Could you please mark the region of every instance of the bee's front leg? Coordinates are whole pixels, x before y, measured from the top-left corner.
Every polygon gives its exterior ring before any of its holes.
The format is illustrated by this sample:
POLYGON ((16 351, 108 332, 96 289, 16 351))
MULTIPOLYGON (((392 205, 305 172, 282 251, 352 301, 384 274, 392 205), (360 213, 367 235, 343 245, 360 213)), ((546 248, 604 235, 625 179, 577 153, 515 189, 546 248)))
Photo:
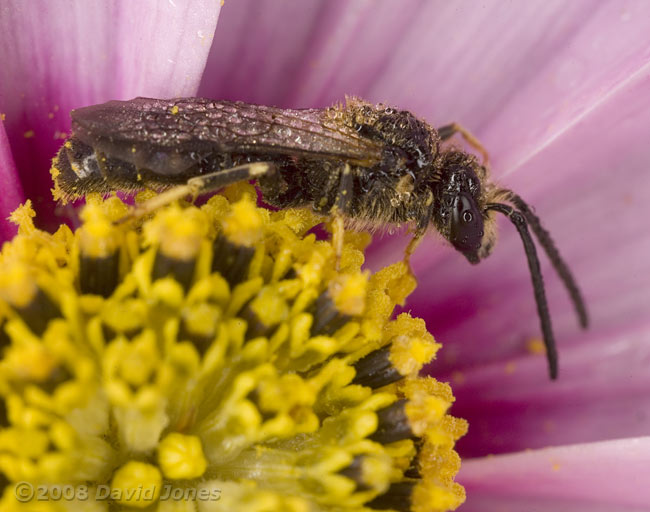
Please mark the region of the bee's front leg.
POLYGON ((489 156, 487 151, 477 138, 468 130, 458 123, 452 123, 436 129, 442 141, 445 141, 452 137, 455 133, 459 133, 467 143, 479 152, 482 155, 484 167, 488 165, 489 156))

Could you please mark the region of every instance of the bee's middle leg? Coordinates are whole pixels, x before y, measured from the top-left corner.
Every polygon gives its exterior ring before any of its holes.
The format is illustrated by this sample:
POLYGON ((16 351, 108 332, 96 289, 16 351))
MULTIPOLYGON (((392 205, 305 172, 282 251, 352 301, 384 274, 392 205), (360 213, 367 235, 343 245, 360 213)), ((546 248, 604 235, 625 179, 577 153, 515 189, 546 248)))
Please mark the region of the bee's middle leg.
POLYGON ((348 209, 353 192, 353 175, 350 166, 346 163, 344 168, 341 172, 335 203, 330 212, 332 219, 332 243, 335 250, 335 269, 339 271, 344 242, 344 214, 348 209))
POLYGON ((272 163, 264 162, 256 162, 242 165, 228 169, 218 171, 201 176, 191 178, 184 184, 176 186, 159 194, 151 199, 135 206, 126 216, 118 220, 119 223, 139 218, 152 212, 161 207, 188 196, 195 198, 199 195, 207 192, 219 190, 224 187, 238 182, 256 179, 275 172, 276 168, 272 163))
POLYGON ((410 262, 411 255, 414 253, 417 248, 423 237, 423 233, 415 233, 409 242, 405 250, 403 262, 406 264, 408 271, 409 275, 416 279, 415 275, 412 269, 410 262))

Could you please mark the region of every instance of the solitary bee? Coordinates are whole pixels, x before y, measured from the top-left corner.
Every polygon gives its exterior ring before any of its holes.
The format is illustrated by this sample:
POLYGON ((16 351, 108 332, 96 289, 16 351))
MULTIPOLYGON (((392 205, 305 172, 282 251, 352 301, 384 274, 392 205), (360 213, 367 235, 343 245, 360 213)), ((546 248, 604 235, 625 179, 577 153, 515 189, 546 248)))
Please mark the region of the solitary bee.
POLYGON ((289 109, 199 98, 158 99, 138 98, 128 101, 113 101, 72 111, 72 135, 59 152, 53 167, 55 191, 62 198, 79 196, 91 192, 128 191, 145 188, 169 189, 139 208, 141 213, 178 198, 218 189, 238 181, 256 179, 265 202, 279 208, 307 206, 334 219, 333 242, 340 257, 344 222, 371 229, 397 223, 412 225, 414 234, 406 259, 431 225, 474 265, 491 253, 496 239, 495 211, 505 215, 518 229, 528 261, 552 379, 558 372, 557 355, 538 257, 528 229, 529 225, 570 293, 582 327, 588 325, 586 307, 571 272, 533 211, 518 195, 489 181, 487 154, 471 134, 455 123, 436 130, 409 112, 354 99, 325 109, 289 109), (441 144, 457 132, 483 154, 483 163, 470 153, 441 144))

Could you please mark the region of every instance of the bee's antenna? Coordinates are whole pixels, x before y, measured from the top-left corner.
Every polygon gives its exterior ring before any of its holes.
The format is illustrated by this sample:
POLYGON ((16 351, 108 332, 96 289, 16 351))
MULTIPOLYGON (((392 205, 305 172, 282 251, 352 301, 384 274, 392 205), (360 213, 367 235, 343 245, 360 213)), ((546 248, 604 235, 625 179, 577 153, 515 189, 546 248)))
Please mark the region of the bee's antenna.
POLYGON ((559 253, 549 233, 542 226, 539 219, 521 197, 509 191, 509 199, 524 216, 549 258, 553 266, 563 282, 568 291, 578 316, 581 327, 586 328, 589 322, 586 306, 581 293, 571 272, 559 253))
POLYGON ((538 312, 540 319, 549 367, 549 371, 551 379, 556 379, 558 372, 558 358, 544 286, 539 261, 537 254, 536 249, 527 226, 527 220, 524 214, 507 205, 498 203, 491 203, 487 205, 486 210, 493 210, 501 213, 507 216, 515 226, 519 233, 523 243, 531 275, 538 312))

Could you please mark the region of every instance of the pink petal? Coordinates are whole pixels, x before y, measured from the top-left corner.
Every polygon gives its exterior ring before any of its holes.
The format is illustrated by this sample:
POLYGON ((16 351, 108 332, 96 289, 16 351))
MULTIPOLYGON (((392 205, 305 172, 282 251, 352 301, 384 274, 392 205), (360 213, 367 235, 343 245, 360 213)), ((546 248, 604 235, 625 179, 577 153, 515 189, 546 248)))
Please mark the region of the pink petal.
POLYGON ((451 381, 456 399, 452 413, 469 421, 469 433, 457 443, 461 454, 472 457, 558 445, 646 435, 650 430, 650 393, 650 319, 625 330, 615 329, 611 333, 601 332, 587 343, 574 343, 561 352, 562 370, 558 381, 548 382, 543 355, 522 357, 440 377, 451 381))
POLYGON ((195 2, 165 1, 114 2, 95 3, 51 0, 24 2, 20 0, 8 0, 2 4, 0 20, 0 66, 4 72, 0 84, 0 110, 6 114, 6 128, 27 197, 32 198, 44 224, 53 225, 57 221, 45 218, 53 213, 50 190, 51 181, 48 173, 50 162, 69 128, 69 112, 72 108, 116 98, 124 99, 140 95, 157 97, 191 95, 195 93, 211 43, 219 11, 219 2, 204 0, 195 2))
POLYGON ((457 480, 466 487, 468 498, 466 504, 460 509, 464 512, 521 512, 608 512, 612 511, 629 512, 647 510, 650 502, 650 488, 648 484, 648 468, 650 464, 650 436, 630 439, 578 445, 464 461, 457 480))
POLYGON ((11 223, 5 221, 12 211, 24 201, 24 197, 18 177, 4 127, 4 122, 0 121, 0 182, 2 185, 2 192, 0 195, 0 245, 6 240, 12 238, 18 229, 11 223))
MULTIPOLYGON (((423 10, 420 2, 405 1, 396 10, 394 2, 380 1, 312 0, 297 2, 282 0, 261 2, 257 0, 239 0, 225 5, 199 93, 211 97, 241 99, 247 101, 290 106, 317 106, 343 100, 346 94, 368 95, 368 88, 376 80, 402 38, 423 10)), ((386 76, 387 80, 402 78, 386 76)))

